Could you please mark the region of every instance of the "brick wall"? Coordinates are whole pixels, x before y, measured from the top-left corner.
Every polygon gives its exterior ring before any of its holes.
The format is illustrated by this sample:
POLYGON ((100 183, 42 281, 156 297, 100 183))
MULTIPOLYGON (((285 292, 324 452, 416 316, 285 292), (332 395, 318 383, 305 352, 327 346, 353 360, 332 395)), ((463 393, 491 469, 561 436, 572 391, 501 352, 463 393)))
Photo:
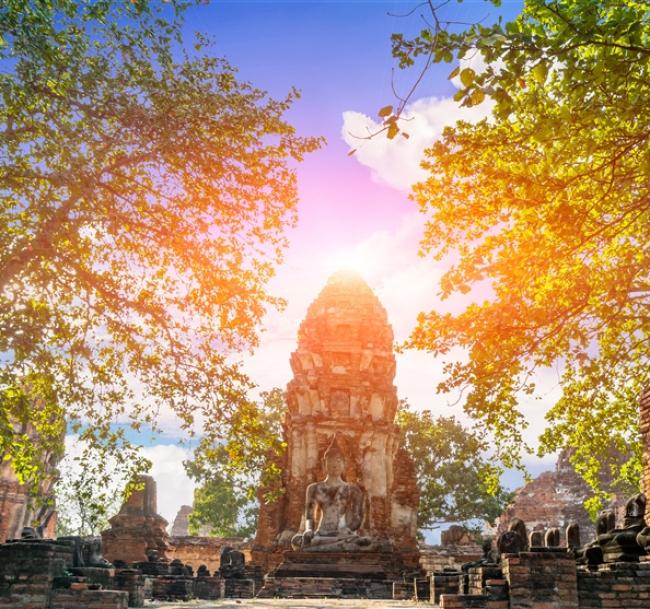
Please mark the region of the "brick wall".
POLYGON ((219 570, 221 549, 226 546, 242 551, 247 565, 251 560, 251 543, 238 538, 197 537, 191 536, 169 537, 171 549, 168 553, 169 560, 179 559, 185 564, 191 564, 195 573, 200 565, 205 564, 212 574, 219 570))
POLYGON ((504 578, 508 581, 510 593, 510 609, 578 609, 577 573, 575 560, 565 552, 541 551, 539 552, 523 552, 516 555, 503 555, 502 565, 504 578))
POLYGON ((643 562, 639 563, 617 563, 600 565, 597 571, 580 570, 577 575, 579 600, 580 609, 610 608, 629 609, 641 608, 646 609, 650 608, 650 562, 643 562))

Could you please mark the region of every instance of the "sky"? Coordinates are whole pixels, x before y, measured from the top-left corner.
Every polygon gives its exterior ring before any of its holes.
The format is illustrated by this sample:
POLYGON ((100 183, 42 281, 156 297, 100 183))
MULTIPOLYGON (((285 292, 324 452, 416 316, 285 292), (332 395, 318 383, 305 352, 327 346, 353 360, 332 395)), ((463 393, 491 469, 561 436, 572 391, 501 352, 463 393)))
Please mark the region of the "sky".
MULTIPOLYGON (((325 136, 327 144, 297 167, 299 188, 298 225, 288 233, 290 248, 269 289, 289 301, 286 310, 268 314, 259 350, 244 359, 244 367, 261 390, 286 386, 291 377, 289 355, 295 349, 298 326, 331 273, 346 266, 357 268, 385 306, 398 344, 406 339, 414 326, 417 313, 424 310, 455 311, 463 304, 456 299, 439 301, 437 283, 445 269, 443 264, 419 257, 417 251, 425 220, 408 196, 410 185, 424 175, 419 165, 423 150, 434 142, 444 128, 459 119, 478 120, 490 114, 489 101, 471 109, 462 109, 451 99, 457 86, 447 78, 455 63, 431 67, 407 109, 409 139, 359 139, 374 128, 378 109, 395 102, 392 86, 401 94, 409 89, 417 73, 400 71, 391 56, 390 35, 395 32, 411 33, 424 27, 424 7, 414 9, 418 2, 361 0, 218 0, 190 8, 186 24, 187 41, 197 30, 212 36, 215 54, 224 57, 239 70, 239 77, 281 98, 296 86, 302 96, 286 116, 302 135, 325 136), (358 150, 353 156, 347 154, 352 147, 358 150)), ((398 354, 396 384, 399 397, 408 399, 412 406, 465 419, 455 396, 436 396, 435 387, 442 377, 442 362, 420 352, 398 354)), ((177 444, 172 420, 167 435, 144 449, 153 462, 152 475, 158 480, 159 510, 170 522, 181 505, 192 503, 192 485, 183 472, 182 460, 189 456, 188 449, 177 444)), ((466 1, 461 4, 451 3, 444 9, 449 19, 468 22, 495 20, 500 13, 509 19, 519 11, 521 3, 504 1, 500 9, 482 0, 466 1)), ((525 410, 532 430, 540 430, 544 412, 557 396, 557 376, 547 371, 540 380, 542 399, 525 410)), ((526 459, 532 474, 553 467, 552 460, 526 459)), ((514 487, 521 479, 511 474, 506 482, 514 487)))

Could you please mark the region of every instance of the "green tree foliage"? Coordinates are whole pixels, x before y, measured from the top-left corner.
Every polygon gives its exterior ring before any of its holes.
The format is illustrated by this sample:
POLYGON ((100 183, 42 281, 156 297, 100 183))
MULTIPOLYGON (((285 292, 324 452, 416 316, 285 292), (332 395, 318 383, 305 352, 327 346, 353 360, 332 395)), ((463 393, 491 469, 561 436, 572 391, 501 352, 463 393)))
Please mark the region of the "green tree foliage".
POLYGON ((283 117, 298 94, 277 100, 236 77, 235 70, 199 37, 190 53, 181 38, 182 2, 121 2, 74 0, 7 1, 0 8, 0 236, 0 451, 23 481, 39 476, 39 455, 60 441, 65 418, 86 443, 112 451, 123 468, 134 460, 123 428, 114 423, 155 427, 161 408, 172 409, 188 431, 200 412, 225 434, 250 385, 230 355, 256 346, 258 324, 266 309, 283 304, 264 289, 286 245, 284 230, 295 222, 297 194, 294 163, 321 144, 321 139, 298 137, 283 117), (37 428, 39 442, 27 448, 15 428, 26 420, 37 428))
MULTIPOLYGON (((471 26, 462 31, 439 25, 410 40, 398 35, 393 38, 395 55, 405 67, 419 54, 432 52, 436 61, 462 60, 451 76, 459 75, 463 86, 455 98, 463 105, 476 105, 489 95, 496 103, 492 117, 474 125, 458 123, 425 153, 429 178, 414 187, 413 196, 427 220, 422 252, 454 261, 440 286, 443 297, 477 288, 486 297, 457 314, 422 313, 409 345, 446 357, 457 346, 467 351, 466 361, 450 361, 441 390, 468 389, 464 408, 496 433, 498 451, 507 464, 516 462, 525 420, 518 406, 522 395, 535 393, 533 372, 555 366, 561 376, 562 396, 548 414, 549 427, 542 436, 542 449, 551 451, 563 446, 574 447, 573 462, 584 477, 596 488, 601 464, 613 464, 609 456, 638 448, 637 407, 640 389, 650 381, 650 187, 650 14, 647 3, 634 0, 525 0, 523 11, 512 23, 471 26), (487 67, 473 70, 462 61, 478 53, 487 67)), ((638 449, 616 473, 622 482, 637 483, 640 469, 638 449)))
POLYGON ((420 504, 418 514, 418 529, 434 528, 442 522, 465 522, 480 519, 492 523, 500 515, 511 498, 511 493, 506 492, 499 483, 500 471, 492 465, 482 456, 487 446, 478 436, 464 427, 453 417, 434 417, 430 411, 418 412, 403 408, 398 411, 397 423, 401 429, 403 446, 414 461, 420 495, 420 504))
MULTIPOLYGON (((108 527, 108 519, 118 513, 128 481, 120 477, 119 472, 114 471, 107 481, 104 475, 104 468, 101 460, 104 456, 103 451, 93 450, 92 446, 86 446, 72 454, 67 454, 60 465, 59 480, 56 486, 57 536, 69 535, 96 536, 108 527)), ((150 462, 144 462, 142 468, 148 468, 150 462)))
MULTIPOLYGON (((189 516, 189 530, 191 535, 198 535, 202 529, 208 528, 211 535, 222 537, 249 537, 255 533, 258 508, 250 494, 238 484, 236 477, 228 473, 229 454, 227 450, 223 445, 213 450, 210 472, 209 476, 202 476, 203 481, 194 491, 193 509, 189 516)), ((188 467, 188 472, 193 473, 192 467, 188 467)))
MULTIPOLYGON (((229 438, 225 441, 209 426, 194 454, 193 459, 185 463, 188 475, 197 481, 192 512, 189 518, 191 531, 196 532, 202 527, 209 527, 212 533, 219 536, 249 536, 255 532, 257 514, 258 488, 277 490, 277 481, 281 473, 277 460, 286 448, 282 435, 283 416, 286 409, 285 394, 281 389, 276 388, 261 393, 259 403, 248 402, 242 405, 231 422, 229 438)), ((269 490, 262 499, 272 501, 277 497, 269 490)))

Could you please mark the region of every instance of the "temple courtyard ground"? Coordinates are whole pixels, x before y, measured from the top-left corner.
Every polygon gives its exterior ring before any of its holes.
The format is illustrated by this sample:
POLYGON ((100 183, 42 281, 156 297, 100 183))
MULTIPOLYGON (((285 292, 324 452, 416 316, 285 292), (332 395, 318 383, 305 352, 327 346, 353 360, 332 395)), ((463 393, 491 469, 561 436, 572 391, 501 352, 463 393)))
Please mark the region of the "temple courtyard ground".
POLYGON ((393 609, 423 607, 434 607, 428 603, 418 603, 414 601, 374 600, 301 599, 221 599, 223 600, 203 601, 197 600, 186 602, 163 602, 157 601, 149 602, 144 606, 148 609, 221 609, 301 609, 393 609))

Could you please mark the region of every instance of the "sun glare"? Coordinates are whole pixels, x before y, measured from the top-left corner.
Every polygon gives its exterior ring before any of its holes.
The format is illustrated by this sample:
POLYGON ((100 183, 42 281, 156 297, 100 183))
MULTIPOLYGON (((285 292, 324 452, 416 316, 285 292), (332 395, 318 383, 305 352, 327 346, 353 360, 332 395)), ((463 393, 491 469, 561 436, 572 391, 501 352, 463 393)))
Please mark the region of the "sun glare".
POLYGON ((342 250, 333 253, 326 257, 325 262, 325 268, 328 273, 332 273, 338 271, 353 271, 363 276, 367 276, 372 269, 372 259, 368 252, 355 248, 356 249, 342 250))

